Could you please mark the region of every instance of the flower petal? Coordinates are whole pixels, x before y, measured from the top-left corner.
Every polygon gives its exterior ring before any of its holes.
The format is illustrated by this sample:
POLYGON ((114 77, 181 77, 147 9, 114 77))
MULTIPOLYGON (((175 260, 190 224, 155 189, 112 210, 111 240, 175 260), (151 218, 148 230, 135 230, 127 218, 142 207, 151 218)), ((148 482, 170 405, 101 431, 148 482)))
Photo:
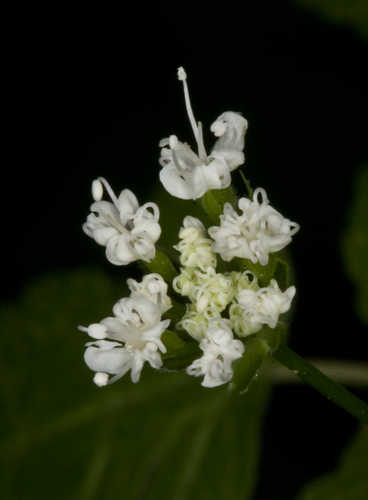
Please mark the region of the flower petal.
POLYGON ((161 169, 159 176, 161 182, 166 190, 173 196, 182 199, 188 200, 197 198, 197 192, 193 178, 193 174, 191 172, 186 174, 179 172, 175 166, 171 163, 161 169))
POLYGON ((128 219, 137 211, 139 206, 138 201, 136 197, 133 192, 128 189, 124 189, 120 194, 118 200, 118 206, 120 215, 120 219, 123 225, 125 225, 128 219))
POLYGON ((86 350, 84 354, 84 359, 88 367, 95 372, 103 372, 111 374, 125 373, 129 370, 131 363, 131 354, 126 351, 123 347, 115 348, 116 343, 112 342, 109 349, 97 347, 94 345, 90 345, 86 350))
POLYGON ((244 139, 248 124, 246 119, 238 113, 228 111, 221 114, 211 126, 211 131, 215 133, 219 138, 216 142, 212 151, 211 155, 215 157, 222 157, 227 163, 231 171, 244 163, 244 156, 243 152, 244 146, 244 139))
POLYGON ((126 265, 136 260, 137 260, 137 256, 132 247, 130 243, 130 233, 122 234, 115 236, 109 240, 106 247, 106 255, 108 260, 112 263, 116 265, 126 265))

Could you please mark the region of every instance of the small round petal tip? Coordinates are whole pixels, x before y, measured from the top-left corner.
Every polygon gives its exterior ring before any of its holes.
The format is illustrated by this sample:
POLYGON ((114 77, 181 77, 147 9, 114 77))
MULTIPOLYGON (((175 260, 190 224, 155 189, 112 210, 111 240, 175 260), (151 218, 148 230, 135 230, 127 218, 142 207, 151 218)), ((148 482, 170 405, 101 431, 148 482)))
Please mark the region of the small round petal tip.
POLYGON ((182 66, 178 68, 177 75, 179 80, 182 81, 187 79, 187 76, 185 71, 183 67, 182 66))
POLYGON ((101 372, 97 372, 94 376, 93 380, 95 384, 99 387, 102 387, 107 385, 108 383, 108 374, 106 373, 101 372))
POLYGON ((218 120, 214 122, 211 127, 211 131, 213 132, 216 137, 220 137, 225 133, 227 126, 225 122, 221 121, 218 120))

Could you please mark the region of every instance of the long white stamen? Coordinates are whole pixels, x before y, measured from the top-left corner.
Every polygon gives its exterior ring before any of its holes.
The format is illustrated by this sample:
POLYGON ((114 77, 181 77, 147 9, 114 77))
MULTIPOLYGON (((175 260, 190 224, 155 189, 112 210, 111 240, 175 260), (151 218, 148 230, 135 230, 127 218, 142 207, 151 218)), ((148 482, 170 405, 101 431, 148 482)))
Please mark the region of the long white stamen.
POLYGON ((199 136, 199 134, 198 127, 196 122, 194 116, 192 109, 190 100, 188 87, 187 82, 187 76, 185 71, 183 67, 179 67, 178 70, 178 79, 183 82, 183 86, 185 101, 186 108, 188 115, 192 128, 195 138, 199 146, 198 140, 199 136))
POLYGON ((122 234, 126 234, 130 232, 116 219, 109 214, 102 210, 100 210, 101 215, 105 218, 105 220, 113 226, 116 230, 122 234))
POLYGON ((115 194, 114 193, 108 182, 103 177, 99 177, 98 180, 99 181, 102 183, 109 195, 115 206, 118 208, 118 201, 115 194))
POLYGON ((202 123, 200 122, 198 122, 198 137, 197 141, 198 145, 198 151, 199 157, 202 161, 206 162, 207 160, 207 156, 204 144, 203 137, 203 132, 202 123))

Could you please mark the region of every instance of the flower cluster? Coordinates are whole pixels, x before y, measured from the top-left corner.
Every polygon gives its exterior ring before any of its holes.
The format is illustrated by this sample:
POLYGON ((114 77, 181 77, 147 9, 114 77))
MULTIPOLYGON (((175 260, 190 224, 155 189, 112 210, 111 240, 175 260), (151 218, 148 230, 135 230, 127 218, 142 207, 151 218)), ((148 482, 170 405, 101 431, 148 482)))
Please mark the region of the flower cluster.
MULTIPOLYGON (((213 265, 216 242, 212 242, 212 247, 207 249, 208 255, 206 260, 191 259, 186 245, 177 245, 176 248, 186 253, 186 259, 179 258, 181 262, 185 264, 181 269, 181 273, 173 280, 174 291, 191 300, 183 317, 176 326, 182 329, 199 342, 204 355, 188 367, 186 372, 192 375, 204 375, 202 385, 209 387, 220 385, 232 378, 232 361, 238 358, 244 352, 239 347, 239 340, 234 340, 233 332, 239 337, 245 337, 258 331, 265 325, 275 329, 281 314, 288 311, 295 293, 295 287, 291 286, 283 293, 279 288, 277 282, 273 279, 267 287, 260 287, 254 274, 249 271, 239 272, 235 271, 222 273, 218 273, 213 265), (216 370, 213 369, 213 359, 211 353, 218 352, 216 359, 216 370), (220 353, 221 346, 225 346, 224 352, 220 353), (227 339, 222 342, 213 339, 227 339), (214 351, 214 342, 217 347, 214 351)), ((198 254, 195 242, 201 247, 204 236, 191 242, 191 251, 194 256, 198 254)), ((189 222, 195 227, 201 222, 193 218, 186 218, 184 222, 186 230, 190 229, 189 222)))
MULTIPOLYGON (((93 340, 87 343, 84 358, 88 367, 95 372, 94 381, 99 387, 114 382, 129 371, 133 382, 138 382, 145 363, 158 370, 165 364, 162 356, 168 349, 163 334, 170 324, 171 334, 180 337, 180 343, 197 344, 202 354, 198 359, 191 358, 185 367, 187 375, 203 377, 202 386, 214 387, 230 382, 234 372, 234 361, 247 357, 247 337, 254 335, 265 327, 273 329, 278 325, 280 316, 289 310, 296 291, 293 285, 282 290, 272 273, 265 284, 257 274, 256 265, 268 267, 270 254, 277 254, 290 243, 299 226, 284 217, 270 205, 266 192, 261 188, 256 189, 251 199, 243 197, 238 200, 240 215, 230 202, 223 203, 223 197, 217 198, 223 208, 218 224, 207 228, 201 220, 189 215, 184 218, 174 249, 178 252, 179 270, 169 257, 174 251, 169 248, 164 256, 165 241, 161 242, 162 251, 157 249, 156 244, 161 235, 158 206, 151 201, 140 206, 135 195, 126 188, 117 197, 106 180, 101 177, 92 182, 93 204, 82 230, 106 249, 106 258, 114 265, 127 265, 139 260, 150 271, 139 281, 127 279, 130 295, 119 300, 113 307, 113 316, 79 329, 88 334, 93 340), (111 201, 102 200, 105 188, 111 201), (183 302, 186 310, 182 314, 183 302)), ((210 127, 217 140, 208 155, 205 149, 201 123, 195 121, 190 101, 185 71, 179 67, 178 76, 183 84, 186 108, 197 146, 197 153, 174 135, 160 141, 161 153, 159 162, 162 167, 159 176, 164 187, 172 196, 187 200, 196 200, 211 191, 214 199, 218 189, 223 194, 231 189, 231 172, 244 163, 244 138, 248 122, 238 113, 230 111, 221 114, 210 127)), ((213 214, 208 212, 209 218, 213 220, 213 214)))

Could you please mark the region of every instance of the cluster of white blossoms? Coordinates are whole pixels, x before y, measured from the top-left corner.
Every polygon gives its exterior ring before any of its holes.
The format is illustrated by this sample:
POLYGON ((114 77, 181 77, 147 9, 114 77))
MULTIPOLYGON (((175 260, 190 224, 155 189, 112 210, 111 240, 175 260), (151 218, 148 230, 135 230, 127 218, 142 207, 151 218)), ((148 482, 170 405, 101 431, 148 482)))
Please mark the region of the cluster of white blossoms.
MULTIPOLYGON (((289 311, 296 287, 292 286, 282 292, 274 278, 267 287, 259 287, 256 276, 249 271, 240 272, 236 271, 218 273, 213 265, 216 242, 212 242, 212 249, 208 247, 206 260, 191 259, 183 237, 186 233, 181 229, 180 234, 184 240, 175 247, 186 254, 186 259, 180 258, 181 263, 185 262, 180 274, 173 280, 173 287, 176 292, 190 300, 185 314, 177 324, 177 328, 183 329, 192 337, 199 342, 203 355, 199 360, 195 360, 186 370, 189 375, 204 375, 202 386, 213 387, 230 381, 233 375, 232 362, 243 354, 244 348, 240 341, 234 338, 234 333, 240 338, 256 333, 265 325, 275 329, 281 314, 289 311), (222 345, 225 350, 220 353, 222 345), (213 352, 218 353, 214 358, 213 352)), ((200 222, 192 217, 183 221, 186 232, 190 227, 190 223, 196 228, 200 222)), ((198 252, 194 242, 198 241, 200 247, 204 235, 191 242, 191 251, 195 257, 198 252)))
MULTIPOLYGON (((162 355, 167 351, 162 335, 170 324, 171 334, 178 335, 189 344, 197 343, 202 355, 197 359, 191 359, 185 368, 189 375, 203 377, 202 386, 214 387, 230 382, 234 371, 233 362, 247 355, 246 338, 259 332, 263 327, 276 328, 280 315, 289 311, 295 292, 294 286, 281 290, 275 278, 271 276, 265 286, 260 286, 256 271, 250 272, 247 262, 267 267, 270 254, 279 252, 290 243, 299 226, 284 217, 270 205, 265 190, 261 188, 255 190, 252 199, 241 197, 238 202, 239 214, 230 203, 224 203, 218 226, 207 227, 199 219, 188 215, 183 220, 174 249, 178 252, 179 270, 170 260, 171 248, 164 257, 156 247, 161 231, 158 206, 151 201, 140 206, 135 195, 126 188, 117 197, 105 179, 101 177, 92 182, 93 205, 82 230, 99 244, 105 246, 107 259, 115 265, 126 265, 140 260, 151 271, 139 281, 127 279, 130 296, 121 299, 113 306, 113 316, 79 329, 87 333, 93 340, 87 343, 84 358, 87 365, 95 373, 94 381, 99 387, 114 382, 130 370, 133 383, 139 380, 145 361, 154 369, 160 369, 163 365, 162 355), (186 305, 185 314, 175 318, 175 311, 182 311, 181 301, 186 305), (102 200, 104 187, 112 201, 102 200), (234 265, 229 264, 235 257, 240 258, 234 265), (163 262, 170 262, 167 270, 163 262), (159 269, 163 276, 153 271, 159 269), (170 310, 170 320, 166 314, 170 310)), ((186 108, 198 149, 197 154, 173 135, 161 141, 160 179, 167 192, 178 198, 196 200, 211 190, 215 198, 216 190, 230 188, 231 172, 244 163, 244 138, 248 123, 239 113, 227 112, 220 115, 211 126, 211 130, 217 138, 209 156, 205 150, 201 123, 195 121, 190 102, 185 71, 179 67, 178 76, 183 83, 186 108)))
POLYGON ((131 381, 138 382, 143 366, 146 361, 154 368, 161 368, 162 364, 161 353, 166 353, 166 348, 161 339, 161 335, 168 327, 170 320, 161 320, 162 316, 171 306, 171 301, 167 294, 167 285, 159 275, 152 273, 144 277, 140 284, 133 280, 128 280, 128 285, 131 291, 130 297, 120 299, 113 307, 114 316, 103 319, 98 323, 92 324, 87 327, 79 326, 80 330, 84 331, 95 340, 87 343, 84 359, 88 367, 95 372, 94 381, 99 386, 114 382, 131 370, 131 381), (109 380, 109 374, 113 376, 109 380))

